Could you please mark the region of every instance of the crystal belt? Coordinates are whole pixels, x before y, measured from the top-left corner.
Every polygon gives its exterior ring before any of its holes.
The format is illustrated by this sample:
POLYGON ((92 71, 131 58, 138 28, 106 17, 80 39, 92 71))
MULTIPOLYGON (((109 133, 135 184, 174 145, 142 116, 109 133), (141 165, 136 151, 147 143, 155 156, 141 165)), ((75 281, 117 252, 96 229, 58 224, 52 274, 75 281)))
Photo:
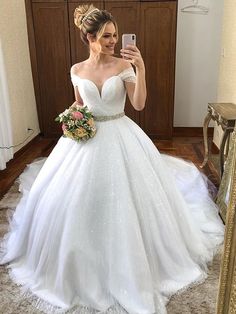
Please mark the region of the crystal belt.
POLYGON ((117 119, 123 117, 125 114, 125 112, 122 112, 114 115, 98 116, 94 116, 94 120, 97 121, 105 121, 117 119))

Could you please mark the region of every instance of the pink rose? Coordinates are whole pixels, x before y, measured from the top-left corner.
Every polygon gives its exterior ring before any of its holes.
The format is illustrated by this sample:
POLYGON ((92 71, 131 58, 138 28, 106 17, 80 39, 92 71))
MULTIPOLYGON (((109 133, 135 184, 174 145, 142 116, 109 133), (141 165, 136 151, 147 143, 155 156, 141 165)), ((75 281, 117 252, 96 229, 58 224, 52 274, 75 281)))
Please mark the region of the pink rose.
POLYGON ((73 118, 77 120, 79 120, 83 119, 84 116, 83 115, 81 112, 76 111, 72 113, 73 118))
POLYGON ((67 130, 66 126, 63 122, 62 127, 63 133, 66 129, 67 130))

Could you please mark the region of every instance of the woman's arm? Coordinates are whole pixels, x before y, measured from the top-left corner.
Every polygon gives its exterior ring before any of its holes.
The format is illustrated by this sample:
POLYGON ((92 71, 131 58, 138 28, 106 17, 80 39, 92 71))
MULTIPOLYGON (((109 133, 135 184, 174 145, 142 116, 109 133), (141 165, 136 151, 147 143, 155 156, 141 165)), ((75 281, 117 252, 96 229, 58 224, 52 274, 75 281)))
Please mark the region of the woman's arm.
POLYGON ((125 82, 126 87, 129 98, 131 103, 136 110, 140 111, 144 109, 146 100, 147 93, 146 88, 145 71, 145 67, 141 54, 139 50, 136 46, 131 45, 127 45, 127 49, 121 49, 121 55, 127 58, 126 59, 126 60, 133 64, 136 68, 136 84, 130 83, 132 82, 125 82))
POLYGON ((79 87, 75 86, 74 87, 75 101, 73 103, 70 107, 76 106, 78 105, 82 107, 83 107, 83 101, 79 93, 78 88, 79 87))
MULTIPOLYGON (((83 106, 83 101, 81 97, 79 92, 78 87, 77 85, 74 85, 74 89, 75 101, 72 105, 72 106, 74 105, 78 105, 83 106)), ((71 69, 71 76, 74 75, 76 75, 76 72, 77 64, 76 64, 72 66, 71 69)))

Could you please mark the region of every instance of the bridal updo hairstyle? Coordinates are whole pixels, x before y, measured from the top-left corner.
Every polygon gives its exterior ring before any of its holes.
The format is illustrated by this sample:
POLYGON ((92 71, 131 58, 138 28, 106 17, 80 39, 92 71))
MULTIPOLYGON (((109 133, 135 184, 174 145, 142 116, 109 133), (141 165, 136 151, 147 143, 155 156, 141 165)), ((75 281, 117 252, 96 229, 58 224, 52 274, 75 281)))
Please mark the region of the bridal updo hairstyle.
POLYGON ((97 39, 101 38, 103 34, 105 28, 107 24, 108 23, 112 22, 114 24, 117 34, 117 38, 118 36, 118 29, 117 24, 115 20, 111 14, 108 11, 104 10, 100 10, 92 5, 80 5, 75 9, 74 14, 74 22, 76 26, 80 29, 80 35, 82 42, 89 46, 89 42, 87 38, 87 34, 91 34, 93 36, 97 39))

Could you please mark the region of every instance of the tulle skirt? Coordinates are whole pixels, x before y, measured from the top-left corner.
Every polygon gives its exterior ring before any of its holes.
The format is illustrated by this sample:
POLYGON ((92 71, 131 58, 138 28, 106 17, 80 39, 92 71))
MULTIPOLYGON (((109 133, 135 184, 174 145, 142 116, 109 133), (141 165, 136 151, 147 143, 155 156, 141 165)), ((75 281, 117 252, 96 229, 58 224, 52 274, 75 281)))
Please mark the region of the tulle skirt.
POLYGON ((137 314, 166 313, 165 306, 171 295, 205 279, 206 275, 207 263, 212 260, 214 252, 223 239, 224 227, 218 215, 218 209, 210 197, 207 187, 207 180, 192 163, 176 158, 160 154, 150 139, 132 120, 125 116, 120 119, 98 123, 98 131, 95 137, 86 142, 78 143, 70 139, 61 137, 49 157, 45 160, 39 160, 29 165, 20 178, 20 188, 23 195, 10 224, 10 230, 2 242, 1 264, 9 263, 10 274, 15 282, 23 286, 24 291, 38 300, 37 305, 47 313, 65 312, 69 310, 75 313, 124 313, 137 314))

